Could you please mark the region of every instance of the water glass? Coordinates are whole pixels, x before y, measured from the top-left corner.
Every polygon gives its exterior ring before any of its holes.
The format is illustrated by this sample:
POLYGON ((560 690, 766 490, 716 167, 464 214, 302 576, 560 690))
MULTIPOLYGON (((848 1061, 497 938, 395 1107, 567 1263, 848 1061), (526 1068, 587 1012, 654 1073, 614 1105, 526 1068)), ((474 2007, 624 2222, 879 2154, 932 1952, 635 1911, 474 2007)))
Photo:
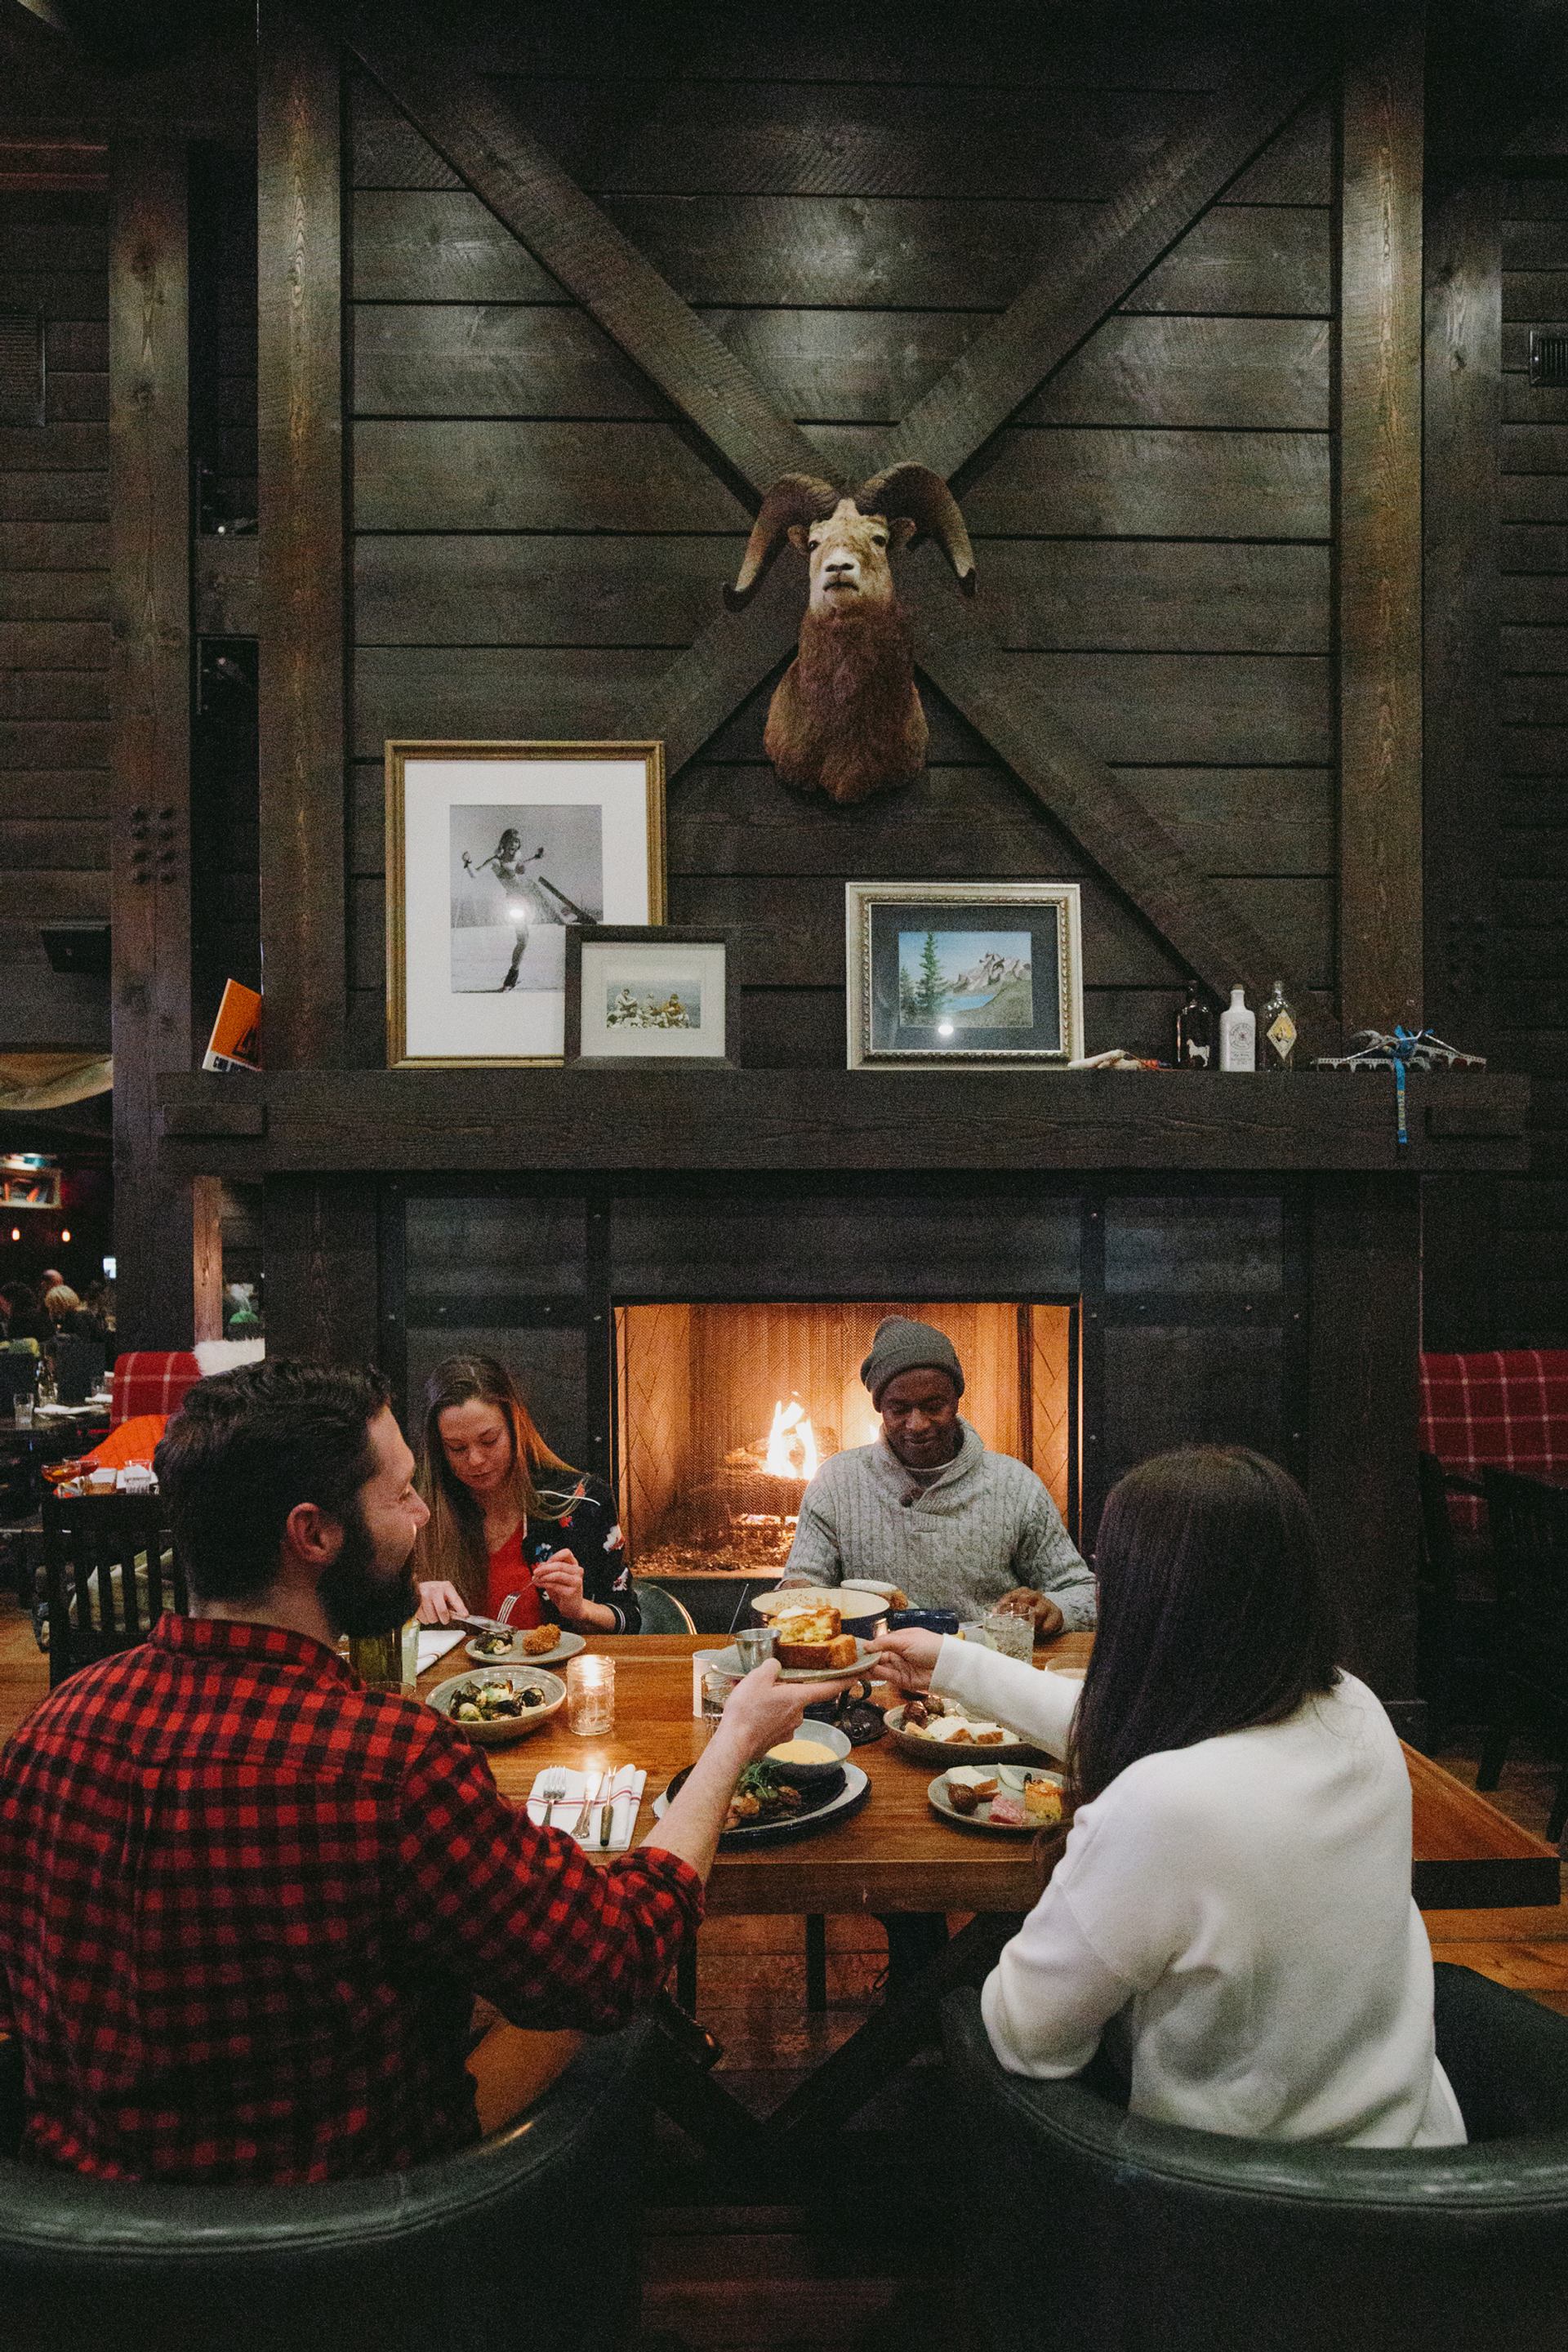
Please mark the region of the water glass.
POLYGON ((993 1647, 1003 1654, 1032 1663, 1035 1642, 1035 1627, 1032 1618, 1010 1612, 993 1611, 984 1620, 984 1631, 989 1635, 993 1647))
POLYGON ((613 1729, 615 1715, 615 1659, 605 1654, 574 1655, 567 1664, 566 1680, 568 1725, 574 1734, 587 1737, 604 1737, 613 1729))
POLYGON ((960 1623, 957 1638, 980 1647, 994 1648, 996 1645, 985 1625, 978 1622, 968 1621, 960 1623))
POLYGON ((16 1426, 19 1429, 29 1429, 34 1425, 35 1402, 33 1394, 18 1392, 14 1399, 14 1414, 16 1426))

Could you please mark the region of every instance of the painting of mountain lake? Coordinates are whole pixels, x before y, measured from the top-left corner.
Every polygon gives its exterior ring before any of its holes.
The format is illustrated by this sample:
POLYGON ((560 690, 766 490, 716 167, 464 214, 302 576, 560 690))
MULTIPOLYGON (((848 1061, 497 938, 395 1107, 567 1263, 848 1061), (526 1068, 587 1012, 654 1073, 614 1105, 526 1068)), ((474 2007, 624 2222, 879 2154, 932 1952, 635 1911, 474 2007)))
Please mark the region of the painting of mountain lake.
POLYGON ((848 1067, 1062 1067, 1084 1051, 1079 886, 1045 879, 1028 882, 847 883, 846 887, 848 1067))
POLYGON ((973 1029, 1033 1029, 1035 1020, 1032 973, 1032 938, 1029 931, 931 930, 899 933, 900 1014, 909 1025, 932 1025, 942 1037, 973 1029))

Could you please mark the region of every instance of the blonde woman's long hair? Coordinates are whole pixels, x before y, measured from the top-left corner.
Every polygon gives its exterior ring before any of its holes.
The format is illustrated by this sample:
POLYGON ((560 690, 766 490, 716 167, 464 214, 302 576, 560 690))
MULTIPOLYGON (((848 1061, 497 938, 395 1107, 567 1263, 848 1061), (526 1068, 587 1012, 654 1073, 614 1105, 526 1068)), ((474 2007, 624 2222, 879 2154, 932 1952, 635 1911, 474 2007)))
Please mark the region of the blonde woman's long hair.
POLYGON ((449 1408, 475 1402, 496 1405, 511 1431, 513 1461, 509 1496, 525 1524, 528 1517, 559 1518, 569 1506, 579 1474, 545 1444, 510 1371, 499 1360, 482 1356, 458 1356, 440 1363, 426 1383, 422 1407, 416 1485, 431 1515, 418 1538, 416 1572, 420 1580, 446 1580, 458 1588, 469 1608, 482 1613, 488 1607, 489 1561, 484 1537, 484 1512, 479 1503, 451 1470, 439 1431, 439 1416, 449 1408))

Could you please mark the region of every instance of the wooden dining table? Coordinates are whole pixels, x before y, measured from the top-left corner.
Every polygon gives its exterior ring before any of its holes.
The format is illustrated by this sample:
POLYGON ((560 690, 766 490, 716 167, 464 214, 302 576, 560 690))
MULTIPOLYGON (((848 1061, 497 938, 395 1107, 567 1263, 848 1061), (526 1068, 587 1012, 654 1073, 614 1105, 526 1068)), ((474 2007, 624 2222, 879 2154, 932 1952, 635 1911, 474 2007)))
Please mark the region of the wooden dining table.
MULTIPOLYGON (((901 1987, 761 2126, 710 2078, 700 2085, 674 2071, 666 2085, 682 2125, 732 2152, 760 2133, 775 2144, 843 2121, 931 2035, 939 2000, 957 1984, 982 1978, 1037 1895, 1058 1842, 957 1825, 936 1812, 926 1793, 942 1759, 914 1760, 888 1736, 852 1753, 870 1782, 868 1801, 848 1818, 749 1852, 720 1851, 708 1886, 710 1914, 938 1913, 968 1916, 938 1958, 901 1987)), ((572 1734, 564 1709, 521 1741, 487 1751, 499 1787, 514 1803, 524 1803, 538 1773, 554 1764, 596 1774, 623 1764, 641 1767, 648 1776, 633 1843, 652 1827, 652 1801, 701 1750, 708 1727, 692 1715, 692 1654, 715 1645, 710 1636, 681 1635, 592 1636, 588 1646, 616 1659, 615 1728, 601 1738, 572 1734)), ((1413 1890, 1424 1908, 1447 1910, 1555 1904, 1559 1899, 1559 1854, 1408 1747, 1413 1795, 1413 1890)), ((1036 1649, 1037 1666, 1082 1664, 1093 1644, 1091 1633, 1067 1633, 1036 1649)), ((420 1677, 424 1693, 471 1664, 458 1647, 420 1677)))

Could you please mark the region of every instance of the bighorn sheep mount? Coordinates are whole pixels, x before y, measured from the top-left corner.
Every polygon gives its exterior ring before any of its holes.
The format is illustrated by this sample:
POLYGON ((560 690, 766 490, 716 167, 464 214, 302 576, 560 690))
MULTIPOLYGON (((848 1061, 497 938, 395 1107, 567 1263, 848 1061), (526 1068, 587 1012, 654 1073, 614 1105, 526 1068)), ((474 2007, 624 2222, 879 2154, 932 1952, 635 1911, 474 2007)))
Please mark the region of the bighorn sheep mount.
POLYGON ((748 603, 785 536, 808 560, 809 596, 795 657, 772 697, 763 746, 781 781, 848 804, 913 779, 924 766, 929 731, 914 677, 908 629, 895 595, 889 557, 915 538, 929 534, 942 547, 965 593, 974 591, 974 557, 957 503, 942 477, 921 464, 902 461, 847 494, 805 474, 786 474, 770 487, 753 526, 738 578, 724 596, 732 611, 748 603))

